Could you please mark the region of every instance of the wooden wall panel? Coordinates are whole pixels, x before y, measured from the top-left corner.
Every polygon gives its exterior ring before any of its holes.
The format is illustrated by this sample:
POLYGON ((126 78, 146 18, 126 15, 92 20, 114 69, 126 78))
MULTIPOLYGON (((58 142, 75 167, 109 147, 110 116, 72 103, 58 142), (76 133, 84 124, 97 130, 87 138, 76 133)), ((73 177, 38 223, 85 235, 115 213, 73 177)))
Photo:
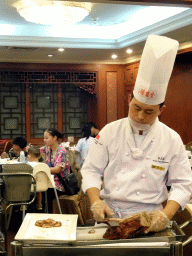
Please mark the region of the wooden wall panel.
POLYGON ((98 111, 97 110, 98 116, 98 124, 99 129, 103 128, 107 123, 107 81, 106 76, 107 78, 107 72, 116 72, 117 76, 117 82, 116 80, 117 86, 117 102, 116 100, 117 108, 117 119, 123 118, 124 116, 124 65, 99 65, 98 68, 98 84, 96 90, 97 103, 97 107, 98 111))
POLYGON ((179 133, 184 143, 192 142, 192 134, 191 130, 192 124, 192 53, 185 53, 177 56, 176 61, 170 81, 168 87, 165 103, 166 107, 161 116, 161 121, 168 125, 168 126, 172 128, 179 133))
POLYGON ((97 116, 98 120, 97 121, 98 125, 98 129, 100 129, 107 123, 107 119, 106 115, 107 111, 106 100, 106 87, 105 74, 105 70, 100 67, 102 66, 100 66, 98 71, 97 84, 96 92, 97 102, 97 116))
POLYGON ((96 124, 98 119, 97 116, 97 98, 95 94, 94 96, 93 96, 89 99, 88 106, 88 122, 94 122, 96 124))
POLYGON ((106 72, 107 88, 107 123, 109 123, 113 121, 117 120, 117 72, 106 72))
POLYGON ((139 66, 139 62, 134 63, 130 64, 129 64, 125 66, 125 74, 124 91, 124 100, 125 100, 124 115, 127 116, 128 114, 128 100, 131 95, 133 91, 137 75, 139 66))
POLYGON ((137 62, 135 63, 129 64, 125 66, 125 86, 134 86, 136 79, 138 71, 139 66, 139 62, 137 62))
POLYGON ((120 66, 117 72, 117 119, 120 119, 125 117, 126 116, 125 113, 125 109, 124 111, 125 105, 125 90, 124 79, 125 81, 124 72, 124 66, 120 66))

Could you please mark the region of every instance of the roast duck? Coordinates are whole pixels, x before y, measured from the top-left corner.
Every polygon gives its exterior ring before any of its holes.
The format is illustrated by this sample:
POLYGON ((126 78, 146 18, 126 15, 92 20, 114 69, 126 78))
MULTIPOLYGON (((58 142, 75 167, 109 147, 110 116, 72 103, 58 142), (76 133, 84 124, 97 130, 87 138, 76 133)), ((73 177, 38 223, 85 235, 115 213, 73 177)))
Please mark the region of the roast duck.
POLYGON ((103 221, 103 223, 109 224, 108 225, 108 227, 104 235, 103 234, 103 238, 111 240, 122 239, 127 239, 132 237, 138 235, 142 234, 150 225, 151 223, 151 219, 147 213, 148 212, 143 212, 132 215, 131 217, 129 217, 124 219, 114 218, 110 218, 103 221), (114 223, 113 224, 112 226, 110 223, 114 223), (115 225, 114 225, 115 222, 117 224, 115 225))

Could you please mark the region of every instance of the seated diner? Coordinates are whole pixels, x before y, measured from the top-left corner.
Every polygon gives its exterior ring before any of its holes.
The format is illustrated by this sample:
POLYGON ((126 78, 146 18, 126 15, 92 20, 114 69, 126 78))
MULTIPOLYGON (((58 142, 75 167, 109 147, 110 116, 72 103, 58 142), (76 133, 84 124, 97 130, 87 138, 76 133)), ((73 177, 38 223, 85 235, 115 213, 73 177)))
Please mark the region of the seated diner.
MULTIPOLYGON (((50 167, 51 172, 54 176, 55 185, 57 190, 58 196, 65 194, 65 190, 64 187, 61 182, 59 176, 64 177, 64 175, 70 173, 70 164, 67 158, 67 152, 65 148, 60 143, 61 138, 62 140, 62 135, 60 132, 53 128, 48 128, 44 133, 44 140, 45 146, 41 147, 40 150, 42 154, 45 154, 46 160, 45 159, 46 164, 50 167)), ((56 197, 52 188, 48 188, 48 200, 49 212, 52 212, 52 207, 53 199, 56 197)))

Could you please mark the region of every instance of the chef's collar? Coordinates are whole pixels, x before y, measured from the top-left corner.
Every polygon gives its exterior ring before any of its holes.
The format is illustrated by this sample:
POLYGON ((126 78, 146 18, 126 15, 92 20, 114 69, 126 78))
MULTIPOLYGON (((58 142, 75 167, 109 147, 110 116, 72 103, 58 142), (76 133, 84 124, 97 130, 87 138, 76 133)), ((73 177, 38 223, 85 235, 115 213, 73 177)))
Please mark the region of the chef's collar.
POLYGON ((150 129, 146 130, 138 130, 132 127, 133 134, 142 135, 144 136, 148 134, 146 133, 148 133, 150 129))
POLYGON ((150 129, 151 125, 147 124, 142 124, 135 121, 129 117, 128 118, 129 122, 131 127, 134 134, 145 135, 147 134, 150 129))

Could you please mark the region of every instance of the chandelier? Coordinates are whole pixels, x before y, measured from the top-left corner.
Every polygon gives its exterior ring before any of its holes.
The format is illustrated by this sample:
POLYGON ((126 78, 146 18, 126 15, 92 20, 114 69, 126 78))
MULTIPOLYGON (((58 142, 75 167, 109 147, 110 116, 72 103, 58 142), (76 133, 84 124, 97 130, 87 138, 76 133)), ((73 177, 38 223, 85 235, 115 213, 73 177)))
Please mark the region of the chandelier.
POLYGON ((48 25, 70 24, 74 24, 81 21, 87 16, 88 16, 90 12, 92 7, 91 3, 84 2, 62 1, 39 0, 20 0, 13 4, 13 5, 17 10, 18 13, 27 21, 39 24, 48 25))

